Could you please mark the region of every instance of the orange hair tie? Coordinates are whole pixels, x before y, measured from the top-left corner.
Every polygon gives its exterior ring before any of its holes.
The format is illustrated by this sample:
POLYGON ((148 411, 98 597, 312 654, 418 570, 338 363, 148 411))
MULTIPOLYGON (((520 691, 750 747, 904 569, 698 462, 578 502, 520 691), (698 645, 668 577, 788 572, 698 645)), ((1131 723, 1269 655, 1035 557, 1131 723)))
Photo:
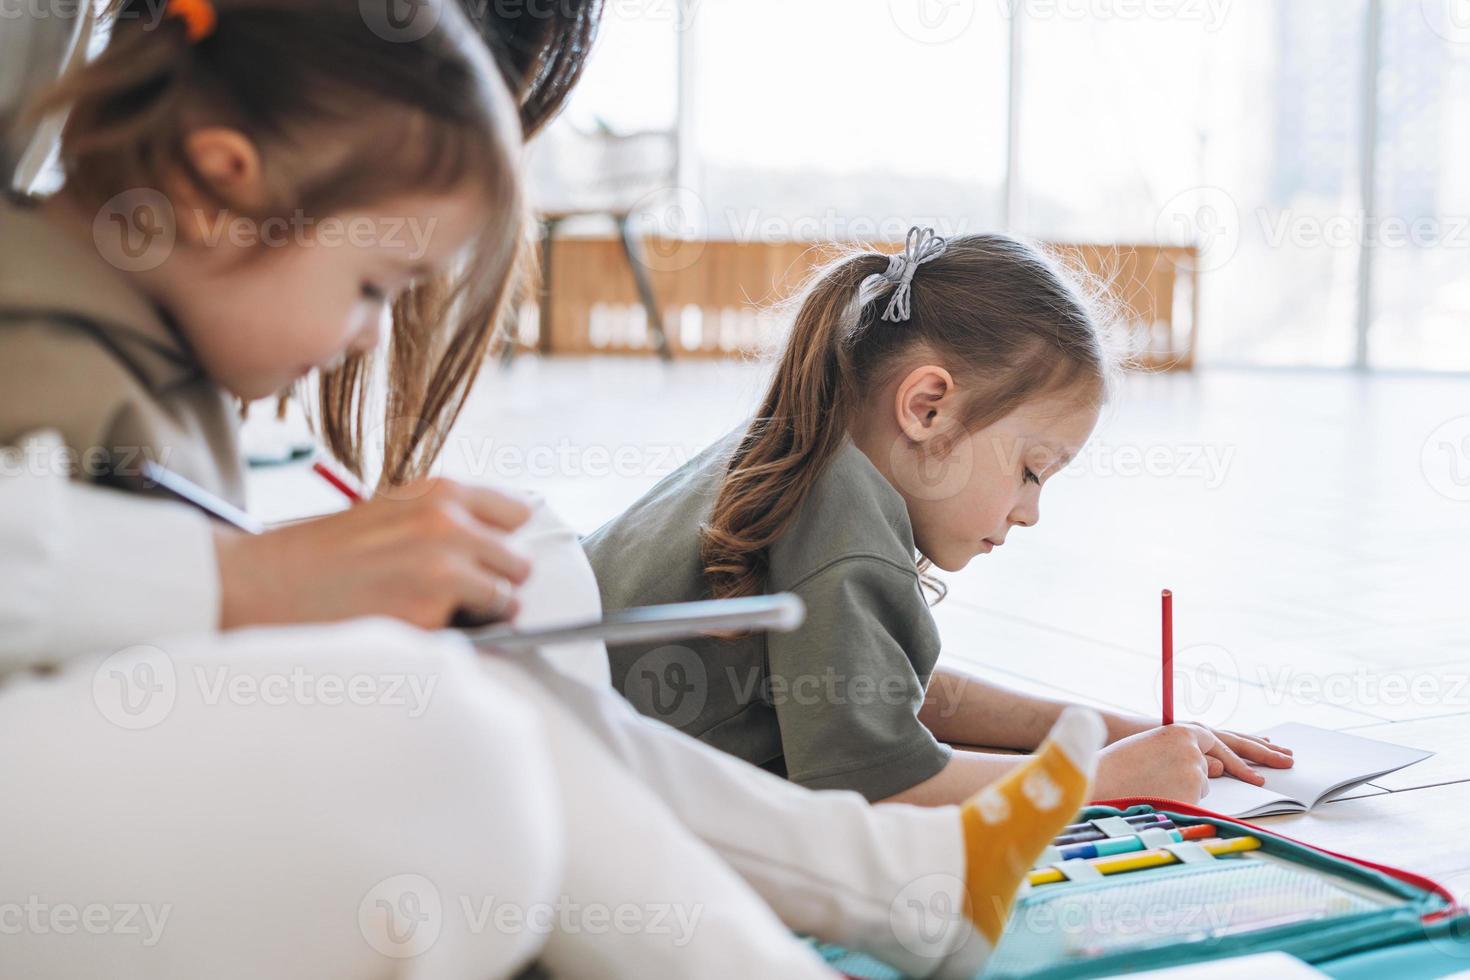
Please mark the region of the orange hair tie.
POLYGON ((184 20, 187 40, 191 43, 196 43, 208 37, 214 31, 217 21, 217 15, 214 7, 210 0, 168 0, 164 16, 184 20))

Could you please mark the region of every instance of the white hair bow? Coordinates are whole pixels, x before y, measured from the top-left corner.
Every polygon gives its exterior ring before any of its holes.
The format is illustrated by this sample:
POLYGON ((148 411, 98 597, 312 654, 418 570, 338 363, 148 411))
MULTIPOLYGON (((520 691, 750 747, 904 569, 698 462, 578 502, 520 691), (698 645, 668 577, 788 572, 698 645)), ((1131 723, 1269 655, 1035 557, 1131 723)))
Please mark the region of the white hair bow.
POLYGON ((882 273, 876 273, 863 280, 859 292, 860 303, 864 305, 881 292, 887 283, 896 284, 889 302, 882 316, 883 320, 893 322, 907 321, 911 315, 911 287, 913 277, 918 267, 941 256, 947 248, 947 240, 936 235, 933 229, 915 226, 908 231, 904 251, 890 255, 888 268, 882 273))

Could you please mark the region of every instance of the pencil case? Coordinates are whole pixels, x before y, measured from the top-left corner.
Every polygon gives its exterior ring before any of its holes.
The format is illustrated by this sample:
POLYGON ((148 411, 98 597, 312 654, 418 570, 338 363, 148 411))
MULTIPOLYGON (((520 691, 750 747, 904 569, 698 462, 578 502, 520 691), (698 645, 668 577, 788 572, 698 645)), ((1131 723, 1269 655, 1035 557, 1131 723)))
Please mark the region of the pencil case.
MULTIPOLYGON (((1216 857, 1176 844, 1177 864, 1104 876, 1091 872, 1026 889, 1017 900, 1001 940, 980 978, 996 980, 1102 977, 1272 951, 1286 952, 1341 980, 1435 978, 1470 969, 1470 915, 1443 886, 1417 874, 1332 852, 1203 808, 1165 800, 1132 798, 1091 804, 1076 818, 1083 823, 1104 820, 1159 814, 1181 828, 1209 824, 1222 841, 1249 836, 1259 841, 1259 848, 1216 857)), ((904 975, 873 958, 818 942, 817 949, 834 969, 858 980, 900 980, 904 975)))

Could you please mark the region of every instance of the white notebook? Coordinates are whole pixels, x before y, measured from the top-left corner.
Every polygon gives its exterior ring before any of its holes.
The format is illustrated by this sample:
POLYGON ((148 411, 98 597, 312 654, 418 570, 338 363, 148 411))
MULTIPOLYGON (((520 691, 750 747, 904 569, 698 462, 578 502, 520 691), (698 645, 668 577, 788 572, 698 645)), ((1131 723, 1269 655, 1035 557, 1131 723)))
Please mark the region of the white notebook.
POLYGON ((1295 980, 1299 978, 1321 978, 1329 976, 1294 957, 1280 952, 1264 953, 1203 962, 1149 972, 1126 974, 1133 980, 1234 980, 1242 975, 1271 977, 1275 980, 1295 980))
POLYGON ((1264 786, 1257 787, 1227 776, 1210 779, 1208 795, 1198 805, 1225 815, 1244 818, 1306 811, 1354 787, 1427 758, 1435 753, 1298 723, 1288 723, 1257 733, 1293 750, 1295 764, 1290 770, 1252 766, 1266 778, 1264 786))

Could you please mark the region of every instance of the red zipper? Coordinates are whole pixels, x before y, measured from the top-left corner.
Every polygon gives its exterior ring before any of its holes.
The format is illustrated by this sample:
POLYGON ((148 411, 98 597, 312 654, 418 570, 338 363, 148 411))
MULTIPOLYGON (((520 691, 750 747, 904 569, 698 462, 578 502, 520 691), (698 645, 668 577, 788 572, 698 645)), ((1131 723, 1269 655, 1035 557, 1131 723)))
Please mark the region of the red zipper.
POLYGON ((1129 797, 1119 799, 1094 801, 1091 805, 1110 806, 1121 810, 1136 805, 1147 805, 1157 809, 1167 809, 1221 821, 1278 837, 1317 852, 1377 871, 1440 896, 1449 903, 1446 908, 1423 916, 1422 921, 1429 923, 1458 914, 1464 910, 1453 895, 1440 884, 1422 875, 1337 852, 1294 838, 1271 829, 1256 826, 1246 821, 1224 815, 1190 804, 1162 799, 1141 797, 1129 797))

